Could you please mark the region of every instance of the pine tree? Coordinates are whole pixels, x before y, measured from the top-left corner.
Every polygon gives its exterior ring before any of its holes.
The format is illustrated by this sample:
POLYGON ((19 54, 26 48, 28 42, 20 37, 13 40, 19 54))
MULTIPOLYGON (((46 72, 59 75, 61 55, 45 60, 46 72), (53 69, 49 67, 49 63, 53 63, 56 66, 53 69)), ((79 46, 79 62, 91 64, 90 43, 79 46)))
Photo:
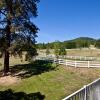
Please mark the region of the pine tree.
MULTIPOLYGON (((0 0, 0 42, 1 40, 0 46, 2 54, 4 54, 4 72, 5 74, 9 72, 9 58, 10 54, 16 55, 17 54, 21 55, 22 48, 27 45, 27 49, 33 46, 34 45, 33 49, 34 53, 32 53, 33 55, 36 54, 35 47, 35 37, 37 37, 38 28, 35 25, 32 20, 33 17, 37 17, 37 3, 40 1, 38 0, 0 0)), ((27 51, 30 52, 30 50, 27 51)))

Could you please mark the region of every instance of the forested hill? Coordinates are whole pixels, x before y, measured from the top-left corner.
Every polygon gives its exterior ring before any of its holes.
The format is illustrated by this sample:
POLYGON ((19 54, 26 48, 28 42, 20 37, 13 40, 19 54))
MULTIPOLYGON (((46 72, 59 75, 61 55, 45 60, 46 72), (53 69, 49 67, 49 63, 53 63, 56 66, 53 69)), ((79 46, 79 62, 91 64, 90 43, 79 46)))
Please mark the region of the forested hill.
POLYGON ((85 41, 83 42, 87 41, 85 42, 91 42, 92 43, 96 42, 96 39, 91 38, 87 37, 81 37, 71 40, 65 42, 72 42, 70 41, 75 42, 85 41))
POLYGON ((49 48, 54 49, 55 45, 58 45, 59 47, 63 47, 67 49, 81 48, 89 48, 91 44, 92 45, 93 45, 99 48, 100 46, 100 40, 92 39, 94 38, 84 37, 81 37, 74 39, 61 42, 59 41, 57 41, 49 43, 38 43, 37 46, 38 49, 44 49, 49 48))

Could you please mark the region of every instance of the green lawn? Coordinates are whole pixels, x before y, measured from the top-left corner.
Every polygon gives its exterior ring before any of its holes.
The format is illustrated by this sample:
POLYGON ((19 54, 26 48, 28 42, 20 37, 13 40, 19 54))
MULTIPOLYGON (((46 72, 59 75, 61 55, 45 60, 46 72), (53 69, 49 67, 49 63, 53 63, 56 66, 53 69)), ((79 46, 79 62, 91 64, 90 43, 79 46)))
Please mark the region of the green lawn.
MULTIPOLYGON (((30 66, 28 64, 24 66, 23 65, 15 66, 13 70, 17 68, 17 72, 20 70, 28 70, 30 73, 22 75, 21 76, 22 79, 20 83, 9 86, 0 86, 0 91, 4 91, 8 89, 11 89, 15 91, 13 92, 23 92, 27 94, 31 93, 35 93, 40 92, 42 96, 43 95, 45 96, 45 100, 60 100, 67 96, 68 95, 72 93, 83 86, 83 85, 87 84, 92 81, 96 79, 97 78, 99 78, 100 74, 100 69, 90 68, 91 69, 85 68, 81 68, 83 69, 77 68, 77 69, 69 67, 63 66, 61 66, 61 65, 56 68, 53 63, 53 66, 51 66, 51 63, 40 62, 38 63, 40 64, 36 63, 30 66), (35 65, 37 66, 34 66, 35 65)), ((23 100, 25 99, 20 99, 23 100)), ((38 100, 40 99, 35 99, 38 100)))

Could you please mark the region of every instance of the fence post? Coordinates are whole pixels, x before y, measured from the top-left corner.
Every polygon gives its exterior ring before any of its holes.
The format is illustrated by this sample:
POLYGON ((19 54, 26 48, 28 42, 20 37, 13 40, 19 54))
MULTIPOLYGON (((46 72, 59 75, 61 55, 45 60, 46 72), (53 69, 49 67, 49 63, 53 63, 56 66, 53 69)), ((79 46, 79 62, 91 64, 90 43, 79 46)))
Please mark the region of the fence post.
POLYGON ((77 57, 75 55, 74 59, 76 60, 77 57))
POLYGON ((85 55, 85 60, 87 60, 86 56, 85 55))
POLYGON ((77 61, 75 61, 75 69, 77 66, 77 61))
POLYGON ((84 100, 87 100, 87 86, 85 84, 84 89, 85 89, 84 100))
POLYGON ((60 59, 58 59, 58 64, 60 64, 60 59))
POLYGON ((66 67, 67 65, 67 59, 66 61, 66 67))
POLYGON ((55 59, 53 60, 55 64, 56 63, 59 62, 55 59))
POLYGON ((90 66, 90 61, 88 61, 88 69, 90 66))
POLYGON ((80 55, 79 57, 80 61, 82 57, 80 55))

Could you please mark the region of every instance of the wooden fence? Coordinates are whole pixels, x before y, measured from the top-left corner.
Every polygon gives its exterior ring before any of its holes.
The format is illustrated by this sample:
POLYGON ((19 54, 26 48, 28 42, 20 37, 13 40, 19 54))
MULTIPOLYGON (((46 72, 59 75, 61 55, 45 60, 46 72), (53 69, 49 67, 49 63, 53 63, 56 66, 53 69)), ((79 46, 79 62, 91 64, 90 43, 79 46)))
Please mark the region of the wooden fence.
POLYGON ((100 78, 87 85, 77 91, 63 99, 64 100, 100 100, 100 78))
POLYGON ((91 68, 96 67, 100 67, 100 62, 98 61, 84 61, 70 60, 58 59, 59 60, 54 60, 54 63, 56 63, 68 66, 74 67, 77 68, 75 67, 80 67, 83 68, 81 67, 91 68))

